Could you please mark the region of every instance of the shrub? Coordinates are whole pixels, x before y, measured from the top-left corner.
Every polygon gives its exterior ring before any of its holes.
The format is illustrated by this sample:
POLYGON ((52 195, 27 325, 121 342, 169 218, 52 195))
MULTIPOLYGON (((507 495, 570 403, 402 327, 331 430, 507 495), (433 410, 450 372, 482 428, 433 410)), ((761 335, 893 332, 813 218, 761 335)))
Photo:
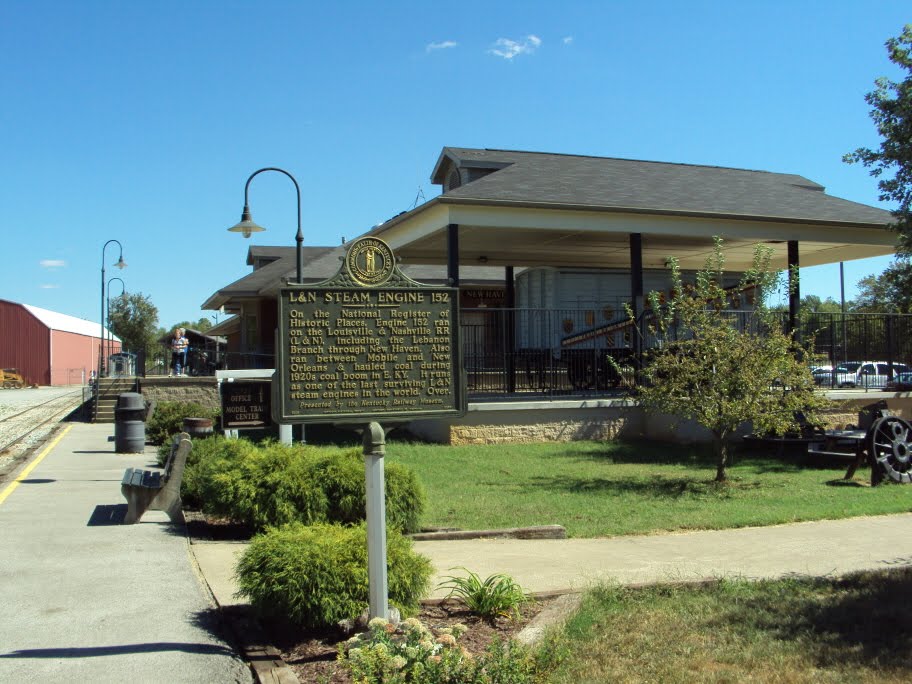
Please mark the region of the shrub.
MULTIPOLYGON (((357 448, 332 452, 319 467, 317 476, 322 483, 329 503, 328 514, 331 521, 343 523, 355 523, 365 519, 366 482, 363 455, 357 448)), ((425 505, 425 496, 419 480, 413 471, 400 463, 385 463, 386 521, 388 526, 405 533, 417 532, 425 505)))
POLYGON ((245 440, 223 440, 217 452, 198 466, 196 485, 200 494, 204 511, 233 519, 259 530, 292 522, 313 523, 327 520, 326 496, 320 483, 312 477, 314 450, 271 442, 256 446, 245 440))
POLYGON ((471 611, 489 620, 502 616, 516 616, 520 606, 531 599, 512 578, 503 574, 495 574, 482 581, 480 576, 464 568, 460 568, 467 573, 467 577, 450 576, 445 578, 446 581, 440 584, 441 588, 451 589, 447 599, 455 596, 461 599, 471 611))
POLYGON ((184 418, 189 417, 211 418, 216 422, 220 414, 219 409, 208 408, 194 402, 166 402, 157 403, 152 416, 147 422, 145 428, 147 441, 152 444, 159 445, 166 445, 172 436, 181 432, 184 418))
MULTIPOLYGON (((271 441, 257 446, 242 440, 219 439, 208 442, 190 470, 187 489, 188 501, 195 495, 204 511, 233 519, 259 530, 292 522, 311 524, 320 522, 357 523, 365 520, 365 471, 360 451, 353 449, 328 449, 302 445, 286 446, 271 441)), ((404 465, 390 463, 386 469, 387 526, 405 532, 417 531, 424 508, 424 494, 416 475, 404 465)))
POLYGON ((350 673, 354 681, 366 684, 394 683, 409 684, 528 684, 540 681, 547 672, 555 667, 558 660, 541 658, 534 650, 517 643, 502 644, 499 640, 493 641, 483 653, 473 656, 457 642, 466 629, 462 624, 432 632, 417 619, 408 619, 396 626, 376 617, 369 624, 369 631, 354 637, 340 647, 338 659, 350 673))
MULTIPOLYGON (((325 524, 306 526, 297 523, 280 528, 274 528, 255 538, 240 559, 236 571, 240 596, 246 597, 261 614, 282 618, 303 627, 318 628, 336 625, 339 621, 356 617, 368 606, 367 542, 365 526, 347 527, 325 524)), ((387 537, 387 553, 390 603, 407 615, 417 612, 419 600, 427 593, 431 571, 430 561, 412 550, 411 541, 391 529, 387 537)))

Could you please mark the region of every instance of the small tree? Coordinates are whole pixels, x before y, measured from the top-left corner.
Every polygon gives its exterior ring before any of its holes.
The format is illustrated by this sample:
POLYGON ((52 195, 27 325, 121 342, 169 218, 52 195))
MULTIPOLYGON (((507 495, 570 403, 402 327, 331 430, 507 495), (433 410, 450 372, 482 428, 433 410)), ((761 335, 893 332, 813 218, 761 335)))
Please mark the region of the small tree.
POLYGON ((673 287, 671 299, 662 305, 656 292, 650 293, 649 298, 654 315, 648 330, 655 338, 655 347, 645 352, 643 378, 637 395, 645 409, 653 413, 671 415, 676 421, 693 420, 712 432, 717 466, 715 481, 725 481, 728 461, 728 442, 740 425, 751 420, 756 431, 779 434, 799 428, 796 415, 800 411, 811 421, 828 402, 817 393, 809 367, 802 361, 803 351, 775 322, 764 305, 765 293, 778 285, 779 276, 769 269, 771 250, 758 246, 752 269, 744 274, 738 291, 754 290, 754 309, 736 316, 724 309, 729 294, 722 285, 724 260, 721 240, 716 238, 715 250, 693 284, 684 285, 677 262, 669 259, 673 287))
POLYGON ((154 338, 158 321, 158 310, 151 302, 150 297, 137 293, 124 294, 111 300, 109 310, 110 330, 122 340, 125 349, 135 352, 148 351, 154 343, 154 338))

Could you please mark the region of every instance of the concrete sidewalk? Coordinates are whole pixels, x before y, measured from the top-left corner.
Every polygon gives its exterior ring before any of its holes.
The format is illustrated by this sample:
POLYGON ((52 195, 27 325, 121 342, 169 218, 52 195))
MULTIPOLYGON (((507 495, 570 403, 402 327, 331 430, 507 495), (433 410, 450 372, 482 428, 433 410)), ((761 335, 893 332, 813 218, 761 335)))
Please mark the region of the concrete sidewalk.
MULTIPOLYGON (((465 567, 484 578, 495 573, 509 574, 527 591, 537 593, 580 591, 599 581, 615 581, 626 584, 720 578, 724 577, 773 578, 789 575, 838 575, 860 570, 912 565, 912 513, 754 528, 598 539, 425 541, 413 544, 416 551, 430 558, 435 569, 432 585, 436 587, 446 575, 465 575, 458 567, 465 567)), ((233 605, 243 602, 234 596, 236 588, 232 575, 237 556, 247 547, 244 543, 196 542, 191 546, 201 569, 220 605, 233 605)), ((436 589, 431 596, 444 597, 447 591, 436 589)))
POLYGON ((163 513, 149 511, 138 525, 119 525, 126 508, 119 486, 125 468, 155 465, 155 450, 150 446, 144 455, 114 454, 113 424, 68 424, 65 432, 0 505, 0 604, 5 612, 0 624, 0 681, 97 682, 252 682, 248 667, 220 635, 211 597, 195 566, 183 527, 171 525, 163 513))

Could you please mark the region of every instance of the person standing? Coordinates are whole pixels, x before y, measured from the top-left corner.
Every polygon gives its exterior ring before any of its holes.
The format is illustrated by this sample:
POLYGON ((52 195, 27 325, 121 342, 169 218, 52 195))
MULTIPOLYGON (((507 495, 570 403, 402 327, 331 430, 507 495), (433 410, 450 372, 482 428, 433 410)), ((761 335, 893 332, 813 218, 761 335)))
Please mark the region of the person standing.
POLYGON ((169 376, 173 375, 180 376, 186 365, 186 357, 189 344, 183 328, 175 328, 170 344, 171 348, 171 367, 172 371, 169 376))

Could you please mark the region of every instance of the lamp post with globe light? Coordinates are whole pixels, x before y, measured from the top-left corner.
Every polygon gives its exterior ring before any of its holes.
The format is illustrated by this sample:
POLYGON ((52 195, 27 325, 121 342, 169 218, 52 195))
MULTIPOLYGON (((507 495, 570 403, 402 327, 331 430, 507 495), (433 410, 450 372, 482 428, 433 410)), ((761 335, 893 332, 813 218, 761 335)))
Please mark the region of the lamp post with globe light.
POLYGON ((123 258, 121 243, 115 239, 111 239, 104 243, 102 250, 101 281, 101 298, 100 302, 101 332, 99 343, 99 360, 97 377, 101 378, 104 374, 105 367, 104 362, 105 317, 105 252, 109 244, 116 243, 119 249, 119 260, 113 265, 120 269, 124 269, 127 265, 123 258))
POLYGON ((107 349, 105 355, 105 359, 109 358, 113 349, 113 333, 110 327, 110 298, 111 283, 118 280, 121 284, 122 288, 121 296, 125 295, 125 285, 123 280, 118 277, 113 277, 107 280, 107 290, 108 294, 106 301, 105 319, 106 323, 105 327, 107 334, 107 349))

